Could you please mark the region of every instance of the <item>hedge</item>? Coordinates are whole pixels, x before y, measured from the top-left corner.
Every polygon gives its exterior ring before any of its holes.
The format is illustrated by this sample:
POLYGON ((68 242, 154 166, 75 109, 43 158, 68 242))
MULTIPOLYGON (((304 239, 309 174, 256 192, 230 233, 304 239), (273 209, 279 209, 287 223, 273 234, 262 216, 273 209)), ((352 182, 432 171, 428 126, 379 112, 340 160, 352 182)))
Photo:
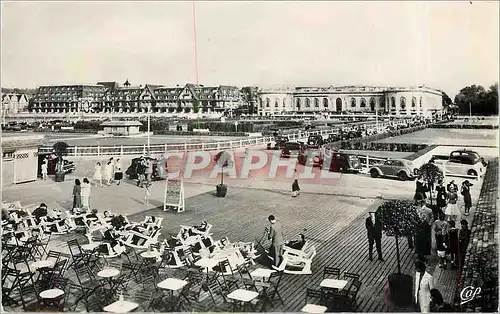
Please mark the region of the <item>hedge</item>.
POLYGON ((484 125, 464 124, 442 124, 440 125, 435 125, 431 127, 433 128, 446 129, 498 129, 499 127, 498 125, 484 124, 484 125))

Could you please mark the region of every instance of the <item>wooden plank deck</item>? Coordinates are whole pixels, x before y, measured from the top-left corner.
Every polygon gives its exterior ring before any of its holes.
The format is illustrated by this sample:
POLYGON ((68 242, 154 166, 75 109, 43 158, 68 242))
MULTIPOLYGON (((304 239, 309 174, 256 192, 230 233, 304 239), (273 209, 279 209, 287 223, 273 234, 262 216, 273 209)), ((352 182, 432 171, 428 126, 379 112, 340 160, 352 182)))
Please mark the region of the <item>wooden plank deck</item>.
MULTIPOLYGON (((360 274, 362 285, 358 297, 359 311, 366 312, 391 311, 384 303, 384 286, 388 275, 397 270, 395 243, 394 238, 383 237, 382 248, 385 261, 381 262, 377 260, 368 261, 368 246, 364 221, 368 212, 376 208, 381 201, 352 197, 326 195, 304 194, 293 200, 288 193, 246 189, 230 188, 227 198, 217 198, 210 192, 186 199, 187 212, 179 214, 157 210, 153 210, 130 216, 130 221, 142 221, 145 215, 152 215, 164 217, 162 237, 168 237, 178 232, 180 224, 193 225, 207 219, 213 225, 212 229, 214 240, 226 236, 232 241, 256 241, 260 238, 267 223, 267 216, 273 213, 283 225, 286 239, 292 239, 299 233, 304 232, 308 240, 316 246, 317 254, 312 265, 313 275, 283 275, 280 292, 285 301, 283 306, 277 302, 268 311, 283 311, 298 312, 304 304, 306 287, 319 288, 324 266, 339 267, 341 270, 360 274)), ((408 248, 407 239, 402 239, 400 245, 402 273, 413 274, 413 254, 408 248)), ((64 252, 68 252, 66 241, 76 236, 74 234, 55 237, 51 248, 64 252)), ((131 290, 141 289, 137 286, 131 290)), ((212 305, 207 304, 207 310, 212 305)))

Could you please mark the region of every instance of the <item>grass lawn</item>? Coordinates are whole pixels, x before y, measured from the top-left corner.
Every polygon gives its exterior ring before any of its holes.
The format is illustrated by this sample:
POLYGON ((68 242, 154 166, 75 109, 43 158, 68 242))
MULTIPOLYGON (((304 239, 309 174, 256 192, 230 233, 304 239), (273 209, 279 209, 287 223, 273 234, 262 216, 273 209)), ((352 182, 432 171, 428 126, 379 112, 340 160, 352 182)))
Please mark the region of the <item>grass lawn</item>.
POLYGON ((425 129, 416 132, 395 137, 386 138, 374 142, 385 143, 399 143, 422 144, 433 145, 482 146, 498 146, 497 130, 484 130, 462 129, 425 129))

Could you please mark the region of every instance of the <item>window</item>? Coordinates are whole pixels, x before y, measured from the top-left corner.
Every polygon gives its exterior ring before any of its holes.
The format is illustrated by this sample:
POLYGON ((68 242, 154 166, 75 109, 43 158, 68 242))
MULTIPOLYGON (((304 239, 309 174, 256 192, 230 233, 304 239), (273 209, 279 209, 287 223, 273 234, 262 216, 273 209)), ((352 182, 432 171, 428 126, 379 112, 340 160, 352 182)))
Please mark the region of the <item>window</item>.
POLYGON ((296 101, 296 105, 299 110, 301 106, 301 100, 299 97, 296 101))
POLYGON ((282 106, 285 107, 286 107, 286 99, 283 99, 282 106))
POLYGON ((327 98, 323 98, 323 104, 324 108, 328 108, 328 99, 327 98))
POLYGON ((372 97, 369 102, 370 102, 370 108, 373 112, 375 110, 376 104, 375 99, 372 97))
POLYGON ((308 108, 310 107, 310 99, 308 98, 306 98, 306 102, 305 107, 308 108))
POLYGON ((405 110, 406 108, 406 99, 405 97, 401 97, 400 100, 400 106, 402 110, 405 110))
POLYGON ((361 98, 361 100, 360 107, 364 107, 362 108, 366 107, 366 102, 365 98, 361 98))
POLYGON ((270 106, 270 99, 268 98, 266 98, 266 107, 269 108, 270 106))
POLYGON ((420 97, 420 107, 422 107, 422 97, 420 97))
POLYGON ((3 152, 3 159, 6 160, 13 159, 14 156, 13 152, 3 152))
POLYGON ((276 98, 274 107, 276 108, 280 105, 278 105, 279 99, 277 99, 276 98))
POLYGON ((351 98, 351 107, 356 107, 357 103, 355 98, 351 98))
POLYGON ((417 100, 415 96, 413 97, 412 98, 412 107, 416 107, 417 100))
POLYGON ((396 102, 395 97, 391 97, 391 107, 395 108, 396 106, 396 102))

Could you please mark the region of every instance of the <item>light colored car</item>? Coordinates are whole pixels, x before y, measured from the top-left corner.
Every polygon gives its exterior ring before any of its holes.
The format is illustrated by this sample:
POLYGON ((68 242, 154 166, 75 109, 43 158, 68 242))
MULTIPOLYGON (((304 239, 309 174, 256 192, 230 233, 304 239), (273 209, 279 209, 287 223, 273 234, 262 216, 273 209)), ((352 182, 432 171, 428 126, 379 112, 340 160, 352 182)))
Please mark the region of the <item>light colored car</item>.
POLYGON ((482 176, 485 172, 486 164, 482 158, 476 152, 468 150, 458 150, 452 152, 447 160, 436 158, 434 161, 435 164, 442 169, 445 174, 452 175, 475 176, 473 177, 482 176))
POLYGON ((381 177, 396 177, 403 181, 407 180, 411 180, 415 178, 418 173, 418 168, 415 167, 411 161, 403 159, 389 159, 384 162, 380 164, 372 166, 369 171, 370 175, 374 178, 381 177))

